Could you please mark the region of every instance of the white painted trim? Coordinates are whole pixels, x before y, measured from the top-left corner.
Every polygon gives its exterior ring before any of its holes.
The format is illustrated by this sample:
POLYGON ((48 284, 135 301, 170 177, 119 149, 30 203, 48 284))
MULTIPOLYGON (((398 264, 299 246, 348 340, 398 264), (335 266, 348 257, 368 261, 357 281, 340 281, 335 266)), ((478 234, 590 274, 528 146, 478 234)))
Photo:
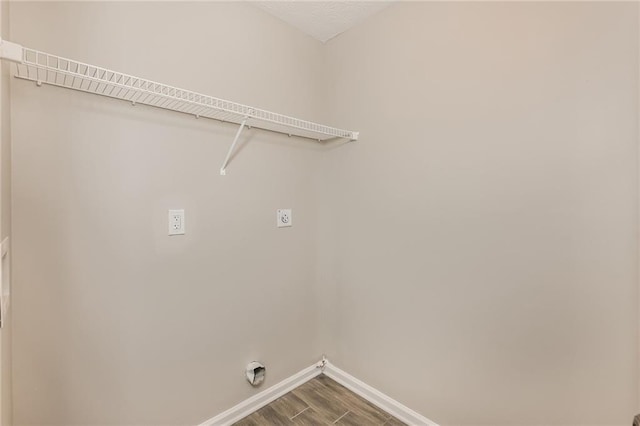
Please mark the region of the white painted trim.
POLYGON ((412 426, 438 426, 436 423, 428 419, 363 382, 357 379, 329 362, 327 362, 324 369, 324 374, 347 388, 378 407, 397 418, 399 420, 412 426))
POLYGON ((322 373, 321 368, 315 364, 307 368, 257 394, 216 416, 200 424, 199 426, 227 426, 232 424, 247 416, 270 403, 299 386, 322 373))
POLYGON ((339 383, 363 398, 405 423, 412 426, 438 426, 437 424, 414 411, 340 369, 331 363, 323 357, 322 361, 307 368, 255 395, 220 414, 200 424, 199 426, 229 426, 272 402, 287 393, 322 373, 339 383))

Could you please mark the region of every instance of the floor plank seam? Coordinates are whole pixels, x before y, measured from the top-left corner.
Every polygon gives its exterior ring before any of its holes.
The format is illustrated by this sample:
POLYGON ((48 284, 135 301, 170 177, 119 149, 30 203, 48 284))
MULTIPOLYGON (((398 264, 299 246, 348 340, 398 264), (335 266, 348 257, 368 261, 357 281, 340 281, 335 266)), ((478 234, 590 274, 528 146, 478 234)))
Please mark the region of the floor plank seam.
POLYGON ((235 424, 237 426, 246 426, 301 425, 331 426, 346 425, 371 426, 377 425, 392 426, 407 426, 395 418, 389 413, 375 406, 331 379, 326 377, 320 376, 309 381, 249 415, 235 424))
POLYGON ((344 417, 352 411, 349 410, 341 416, 332 423, 335 424, 344 417))
POLYGON ((294 419, 306 411, 310 409, 310 407, 307 407, 301 411, 297 414, 290 418, 290 420, 293 420, 294 419))

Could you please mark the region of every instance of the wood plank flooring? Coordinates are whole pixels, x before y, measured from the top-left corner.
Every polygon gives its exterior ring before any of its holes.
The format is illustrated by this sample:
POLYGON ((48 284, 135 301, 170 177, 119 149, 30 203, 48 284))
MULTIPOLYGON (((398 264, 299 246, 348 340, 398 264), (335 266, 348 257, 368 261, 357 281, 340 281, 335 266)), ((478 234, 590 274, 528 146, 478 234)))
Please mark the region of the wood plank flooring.
POLYGON ((400 426, 404 424, 326 376, 320 375, 290 392, 247 417, 234 424, 234 426, 282 426, 286 425, 323 426, 329 425, 352 426, 400 426))

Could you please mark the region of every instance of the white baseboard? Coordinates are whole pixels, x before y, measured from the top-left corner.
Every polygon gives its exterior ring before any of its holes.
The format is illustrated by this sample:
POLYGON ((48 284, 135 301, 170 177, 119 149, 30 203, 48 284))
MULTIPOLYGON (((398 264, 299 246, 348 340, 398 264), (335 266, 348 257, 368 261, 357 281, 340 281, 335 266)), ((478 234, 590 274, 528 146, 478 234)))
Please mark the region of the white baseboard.
POLYGON ((439 426, 435 423, 370 386, 345 372, 329 362, 328 361, 324 369, 324 374, 339 383, 366 400, 392 415, 399 420, 411 426, 439 426))
POLYGON ((200 424, 199 426, 229 426, 272 402, 280 397, 313 378, 321 374, 322 370, 315 364, 307 368, 257 394, 222 413, 200 424))
POLYGON ((344 386, 355 393, 393 416, 399 420, 411 426, 438 426, 437 424, 354 377, 327 361, 323 369, 320 368, 322 364, 315 364, 278 383, 229 409, 222 413, 200 424, 199 426, 229 426, 274 401, 280 397, 322 373, 344 386))

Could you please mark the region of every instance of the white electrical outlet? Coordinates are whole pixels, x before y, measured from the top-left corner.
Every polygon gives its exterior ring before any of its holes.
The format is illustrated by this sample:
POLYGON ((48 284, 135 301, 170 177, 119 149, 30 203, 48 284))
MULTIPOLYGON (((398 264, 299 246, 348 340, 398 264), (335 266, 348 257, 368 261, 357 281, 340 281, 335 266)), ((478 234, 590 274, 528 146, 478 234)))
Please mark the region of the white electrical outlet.
POLYGON ((169 210, 168 217, 169 235, 181 235, 185 234, 185 213, 183 209, 179 210, 169 210))
POLYGON ((292 225, 292 210, 290 209, 278 209, 277 212, 277 227, 291 227, 292 225))

